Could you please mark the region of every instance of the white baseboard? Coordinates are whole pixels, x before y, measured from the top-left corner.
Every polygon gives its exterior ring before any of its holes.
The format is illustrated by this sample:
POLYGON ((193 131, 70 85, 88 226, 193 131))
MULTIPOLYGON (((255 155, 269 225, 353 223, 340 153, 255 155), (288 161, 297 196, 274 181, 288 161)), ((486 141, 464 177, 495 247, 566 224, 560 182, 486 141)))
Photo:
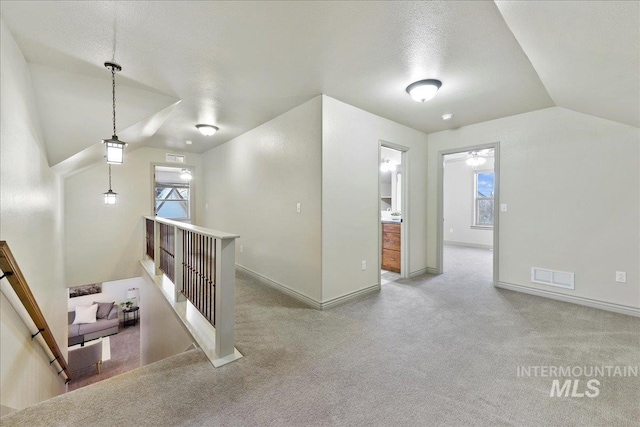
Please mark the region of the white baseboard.
POLYGON ((423 275, 424 274, 429 273, 429 268, 424 268, 410 273, 408 278, 412 278, 423 275))
POLYGON ((437 275, 441 274, 438 270, 437 268, 429 267, 428 268, 427 266, 426 271, 428 274, 437 275))
POLYGON ((489 245, 476 243, 463 242, 453 241, 449 241, 445 240, 443 243, 447 245, 451 245, 458 246, 475 248, 486 249, 493 249, 493 245, 489 245))
POLYGON ((277 290, 299 301, 312 308, 320 310, 322 309, 322 303, 310 297, 292 289, 278 282, 272 280, 256 272, 238 264, 236 266, 241 272, 245 273, 261 283, 277 290))
POLYGON ((380 291, 380 284, 378 284, 325 301, 321 302, 290 288, 285 285, 268 278, 256 272, 238 264, 236 264, 237 269, 263 284, 279 291, 295 299, 312 308, 319 310, 325 310, 372 293, 380 291))
POLYGON ((499 281, 496 285, 496 287, 509 290, 557 300, 609 311, 636 317, 640 317, 640 308, 631 307, 607 302, 599 301, 577 296, 563 294, 556 292, 528 287, 499 281))
POLYGON ((328 309, 364 296, 370 294, 374 293, 379 292, 381 288, 381 284, 376 284, 369 287, 352 292, 347 294, 321 303, 321 310, 328 309))

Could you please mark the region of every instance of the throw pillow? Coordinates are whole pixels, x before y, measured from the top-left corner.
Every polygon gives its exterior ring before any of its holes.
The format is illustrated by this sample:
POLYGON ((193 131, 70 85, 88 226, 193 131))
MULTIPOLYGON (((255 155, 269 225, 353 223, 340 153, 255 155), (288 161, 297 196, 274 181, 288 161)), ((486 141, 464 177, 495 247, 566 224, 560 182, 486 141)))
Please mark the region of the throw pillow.
POLYGON ((96 317, 98 318, 96 319, 106 319, 108 316, 115 302, 110 302, 106 303, 102 302, 95 302, 94 300, 93 304, 97 304, 98 306, 97 313, 96 317))
POLYGON ((75 318, 72 324, 92 323, 96 323, 97 319, 96 318, 98 307, 97 303, 92 305, 88 307, 76 306, 75 314, 75 318))

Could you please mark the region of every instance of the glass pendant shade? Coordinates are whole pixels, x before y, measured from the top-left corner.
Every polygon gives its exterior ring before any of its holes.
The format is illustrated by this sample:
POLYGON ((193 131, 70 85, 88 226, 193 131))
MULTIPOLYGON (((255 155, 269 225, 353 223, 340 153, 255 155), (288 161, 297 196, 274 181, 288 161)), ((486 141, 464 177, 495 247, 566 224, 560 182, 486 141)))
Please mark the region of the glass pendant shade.
POLYGON ((107 140, 103 140, 106 146, 106 153, 107 163, 112 164, 123 164, 123 156, 124 148, 127 144, 118 140, 115 134, 112 139, 107 140))
POLYGON ((117 193, 113 192, 110 188, 107 192, 103 193, 104 197, 104 201, 105 205, 115 205, 116 203, 116 199, 117 193))

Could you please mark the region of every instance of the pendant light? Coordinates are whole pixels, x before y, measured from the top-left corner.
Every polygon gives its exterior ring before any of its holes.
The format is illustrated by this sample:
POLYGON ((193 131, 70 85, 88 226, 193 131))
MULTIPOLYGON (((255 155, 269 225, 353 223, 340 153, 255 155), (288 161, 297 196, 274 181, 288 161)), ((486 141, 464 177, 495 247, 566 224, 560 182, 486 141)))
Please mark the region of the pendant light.
POLYGON ((104 66, 111 71, 112 77, 112 110, 113 134, 110 139, 103 139, 102 141, 106 146, 106 151, 107 163, 112 164, 123 164, 123 155, 124 149, 127 145, 127 143, 120 141, 116 133, 116 107, 115 84, 115 73, 121 71, 121 66, 113 62, 105 62, 104 66))
POLYGON ((116 199, 117 193, 113 192, 111 186, 111 164, 108 165, 109 171, 109 189, 107 192, 103 193, 104 197, 104 201, 105 205, 115 205, 116 203, 116 199))

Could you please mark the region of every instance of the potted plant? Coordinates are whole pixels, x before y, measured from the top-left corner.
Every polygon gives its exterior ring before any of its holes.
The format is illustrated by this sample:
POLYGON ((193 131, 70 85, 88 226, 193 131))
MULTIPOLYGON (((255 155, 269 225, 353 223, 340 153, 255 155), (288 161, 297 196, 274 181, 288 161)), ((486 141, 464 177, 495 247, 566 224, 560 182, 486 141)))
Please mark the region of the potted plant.
POLYGON ((127 300, 119 303, 120 307, 124 310, 129 310, 133 307, 134 303, 132 300, 127 300))

